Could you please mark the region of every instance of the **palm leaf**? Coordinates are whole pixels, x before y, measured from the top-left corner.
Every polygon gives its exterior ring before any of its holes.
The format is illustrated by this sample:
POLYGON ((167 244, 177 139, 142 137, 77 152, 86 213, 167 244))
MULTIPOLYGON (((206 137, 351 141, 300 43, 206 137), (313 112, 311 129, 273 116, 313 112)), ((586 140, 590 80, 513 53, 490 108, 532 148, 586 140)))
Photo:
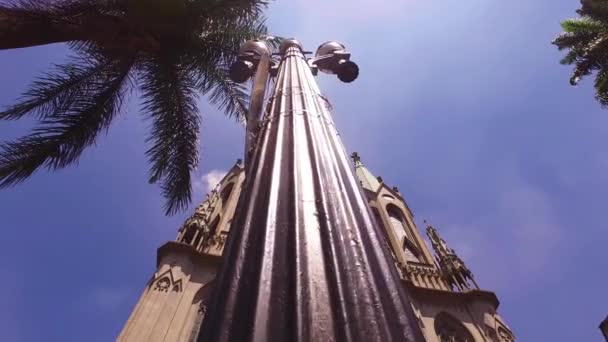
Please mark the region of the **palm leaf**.
POLYGON ((606 25, 601 22, 588 18, 584 17, 582 18, 564 20, 561 24, 564 31, 570 33, 596 32, 596 33, 608 31, 606 25))
POLYGON ((570 81, 571 85, 575 85, 585 76, 591 74, 593 70, 598 70, 601 66, 600 62, 608 53, 608 36, 603 35, 598 37, 592 42, 585 47, 580 58, 577 62, 570 81))
POLYGON ((262 11, 267 8, 269 1, 263 0, 222 0, 218 1, 194 0, 191 5, 193 12, 198 13, 207 18, 214 18, 219 21, 229 21, 236 18, 258 18, 262 15, 262 11))
POLYGON ((55 66, 55 71, 47 74, 34 82, 30 87, 22 96, 21 100, 0 113, 0 119, 19 119, 28 114, 32 114, 39 118, 44 118, 62 115, 70 106, 85 94, 87 94, 88 90, 101 76, 106 70, 106 61, 102 60, 92 60, 78 59, 68 64, 55 66))
POLYGON ((195 85, 192 81, 190 73, 179 66, 179 62, 168 56, 162 56, 145 63, 141 86, 144 100, 144 106, 148 117, 152 122, 151 132, 147 140, 151 145, 146 154, 151 164, 149 179, 150 183, 162 182, 161 189, 166 200, 165 211, 169 215, 187 207, 191 198, 191 172, 195 170, 198 164, 198 153, 200 120, 197 114, 195 85))
MULTIPOLYGON (((66 166, 76 161, 84 149, 95 141, 98 134, 120 110, 130 71, 137 73, 144 100, 143 105, 151 124, 151 131, 147 139, 150 146, 146 153, 151 164, 149 178, 151 183, 160 182, 168 215, 188 206, 191 195, 191 173, 198 165, 198 138, 200 122, 196 106, 197 90, 207 95, 209 100, 229 115, 241 119, 247 114, 249 96, 246 86, 232 82, 228 76, 227 68, 236 58, 240 47, 246 40, 264 37, 276 48, 280 39, 267 36, 267 30, 261 14, 268 2, 264 0, 187 0, 189 8, 180 25, 130 25, 128 0, 13 0, 11 9, 17 11, 25 25, 48 21, 60 35, 66 31, 70 33, 64 40, 79 55, 77 59, 55 70, 36 81, 17 103, 0 113, 0 119, 18 119, 30 113, 42 121, 41 126, 28 136, 0 146, 0 187, 21 182, 42 166, 54 169, 66 166), (74 30, 90 22, 104 30, 74 30), (117 74, 105 67, 112 65, 122 65, 124 73, 117 74), (118 31, 120 39, 115 39, 118 31)), ((22 44, 38 44, 38 36, 33 35, 35 41, 16 42, 22 44)))
POLYGON ((594 32, 580 32, 576 33, 563 33, 553 40, 552 43, 557 46, 559 50, 570 49, 578 46, 583 47, 591 42, 598 34, 594 32))
POLYGON ((581 2, 582 6, 581 9, 577 10, 577 13, 582 16, 588 17, 595 20, 603 22, 603 23, 608 24, 608 3, 604 0, 582 0, 581 2))
POLYGON ((213 104, 217 105, 219 109, 226 113, 229 117, 233 117, 238 121, 242 120, 247 116, 249 104, 249 99, 248 88, 242 84, 237 83, 231 80, 226 69, 219 67, 207 67, 202 72, 202 76, 197 85, 198 88, 203 94, 208 95, 209 101, 213 104))
POLYGON ((595 81, 595 86, 596 92, 595 97, 600 103, 603 107, 608 107, 608 65, 604 65, 597 74, 595 81))
POLYGON ((129 77, 130 65, 111 65, 106 69, 103 77, 99 77, 95 82, 90 82, 86 92, 75 98, 61 114, 46 118, 41 123, 32 133, 13 142, 4 143, 0 145, 0 187, 5 187, 19 183, 26 179, 43 165, 52 170, 65 167, 77 161, 84 149, 94 143, 100 132, 107 129, 115 115, 120 112, 124 96, 131 84, 129 77))

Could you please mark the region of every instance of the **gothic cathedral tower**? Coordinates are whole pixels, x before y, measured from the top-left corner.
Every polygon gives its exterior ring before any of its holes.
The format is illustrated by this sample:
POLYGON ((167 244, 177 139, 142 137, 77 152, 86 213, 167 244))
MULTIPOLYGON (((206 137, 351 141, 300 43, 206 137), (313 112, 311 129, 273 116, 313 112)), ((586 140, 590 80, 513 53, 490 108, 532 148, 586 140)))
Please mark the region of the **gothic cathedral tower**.
MULTIPOLYGON (((413 219, 413 215, 398 188, 387 186, 380 177, 375 177, 363 164, 355 152, 353 157, 356 173, 378 225, 384 234, 387 248, 391 251, 396 267, 402 277, 402 285, 408 288, 412 301, 413 308, 427 341, 432 342, 515 342, 514 334, 497 313, 499 302, 494 293, 479 288, 472 273, 456 253, 440 236, 437 230, 430 225, 426 227, 426 234, 432 247, 432 253, 413 219)), ((246 174, 238 161, 179 230, 176 240, 165 244, 158 249, 157 268, 120 334, 117 340, 123 342, 196 342, 206 309, 206 304, 221 257, 232 219, 246 174)))

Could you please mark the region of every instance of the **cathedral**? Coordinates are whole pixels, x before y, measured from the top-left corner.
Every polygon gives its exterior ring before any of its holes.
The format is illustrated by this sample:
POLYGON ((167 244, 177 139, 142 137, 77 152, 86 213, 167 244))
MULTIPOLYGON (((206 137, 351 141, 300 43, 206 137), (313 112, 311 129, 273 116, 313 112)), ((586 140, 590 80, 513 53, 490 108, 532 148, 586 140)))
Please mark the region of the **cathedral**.
MULTIPOLYGON (((384 183, 381 177, 376 177, 365 166, 356 152, 352 156, 356 175, 367 198, 369 206, 385 239, 385 246, 391 252, 395 266, 401 278, 401 285, 406 287, 411 297, 413 310, 427 342, 515 342, 514 334, 497 312, 499 301, 495 293, 480 288, 464 262, 440 235, 437 229, 429 225, 422 232, 415 224, 413 214, 399 190, 384 183), (423 238, 423 234, 427 236, 431 249, 423 238)), ((222 256, 245 177, 245 173, 241 161, 237 162, 179 229, 175 241, 167 242, 158 249, 156 269, 117 339, 122 342, 133 342, 137 341, 192 342, 197 341, 201 324, 205 317, 207 303, 222 256)))

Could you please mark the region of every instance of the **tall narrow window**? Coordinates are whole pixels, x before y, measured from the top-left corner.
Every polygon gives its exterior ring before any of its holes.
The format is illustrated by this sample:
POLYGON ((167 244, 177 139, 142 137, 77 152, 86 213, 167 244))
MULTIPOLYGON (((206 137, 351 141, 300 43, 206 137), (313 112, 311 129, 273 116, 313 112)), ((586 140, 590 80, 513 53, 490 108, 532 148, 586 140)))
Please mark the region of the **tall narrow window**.
POLYGON ((221 215, 217 215, 217 216, 210 225, 209 228, 209 236, 214 236, 217 232, 217 228, 221 217, 219 216, 221 215))
POLYGON ((230 183, 222 190, 221 195, 222 204, 222 208, 226 208, 226 203, 227 205, 228 201, 230 198, 231 193, 233 189, 234 183, 230 183))
POLYGON ((185 228, 186 230, 182 238, 182 242, 188 244, 193 244, 194 241, 193 240, 195 236, 196 230, 196 225, 191 225, 185 228))
POLYGON ((187 342, 196 342, 200 333, 201 326, 206 314, 208 298, 211 284, 208 284, 199 290, 194 297, 191 310, 193 310, 194 314, 190 336, 187 342))
POLYGON ((390 242, 390 240, 387 232, 387 228, 384 224, 382 219, 380 213, 377 208, 373 207, 371 207, 372 212, 376 221, 376 223, 378 227, 381 231, 382 236, 386 245, 391 253, 392 256, 395 261, 398 260, 396 259, 394 250, 390 242))
POLYGON ((391 204, 387 205, 387 211, 389 216, 391 227, 398 241, 400 248, 403 248, 405 255, 407 261, 420 262, 415 252, 410 249, 405 243, 405 239, 410 239, 406 225, 404 216, 399 208, 391 204))
POLYGON ((401 245, 403 243, 403 239, 408 237, 405 225, 403 221, 403 216, 400 210, 392 205, 388 205, 387 209, 391 223, 392 228, 398 239, 401 245))
POLYGON ((371 207, 372 212, 376 222, 377 226, 381 231, 383 236, 388 243, 389 240, 386 231, 386 227, 384 226, 383 221, 379 212, 377 208, 373 207, 371 207))

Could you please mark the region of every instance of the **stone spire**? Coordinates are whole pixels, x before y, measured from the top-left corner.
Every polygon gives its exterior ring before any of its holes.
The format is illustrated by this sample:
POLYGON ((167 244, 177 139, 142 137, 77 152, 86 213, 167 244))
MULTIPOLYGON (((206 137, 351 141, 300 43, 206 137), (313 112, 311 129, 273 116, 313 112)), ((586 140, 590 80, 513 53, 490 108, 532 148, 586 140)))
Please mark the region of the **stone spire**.
POLYGON ((474 286, 474 288, 479 289, 472 273, 466 266, 463 260, 457 255, 455 251, 448 246, 445 240, 442 239, 436 229, 428 224, 426 232, 429 238, 435 253, 435 257, 446 280, 451 287, 456 287, 462 291, 469 289, 474 286))
POLYGON ((381 184, 381 180, 379 177, 375 177, 363 164, 360 157, 356 151, 351 156, 354 162, 355 170, 356 175, 359 181, 363 188, 370 191, 375 193, 379 189, 381 184))

